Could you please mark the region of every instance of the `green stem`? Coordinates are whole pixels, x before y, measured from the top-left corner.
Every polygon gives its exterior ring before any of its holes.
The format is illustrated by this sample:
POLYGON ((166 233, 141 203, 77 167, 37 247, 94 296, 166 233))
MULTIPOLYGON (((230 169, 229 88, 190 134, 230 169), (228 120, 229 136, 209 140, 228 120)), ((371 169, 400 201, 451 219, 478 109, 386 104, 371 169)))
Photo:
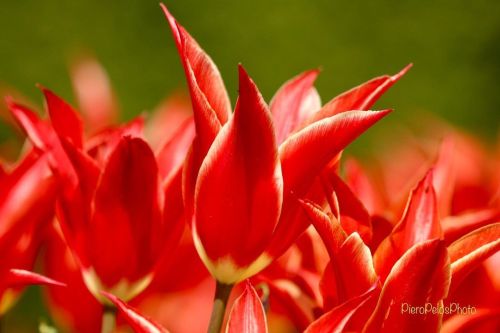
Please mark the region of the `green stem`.
POLYGON ((101 333, 110 333, 114 332, 116 323, 116 310, 113 306, 104 305, 103 308, 102 324, 101 329, 101 333))
POLYGON ((220 333, 221 327, 223 322, 227 304, 228 299, 232 289, 233 285, 224 284, 217 281, 216 284, 215 296, 214 299, 212 312, 208 329, 207 333, 220 333))

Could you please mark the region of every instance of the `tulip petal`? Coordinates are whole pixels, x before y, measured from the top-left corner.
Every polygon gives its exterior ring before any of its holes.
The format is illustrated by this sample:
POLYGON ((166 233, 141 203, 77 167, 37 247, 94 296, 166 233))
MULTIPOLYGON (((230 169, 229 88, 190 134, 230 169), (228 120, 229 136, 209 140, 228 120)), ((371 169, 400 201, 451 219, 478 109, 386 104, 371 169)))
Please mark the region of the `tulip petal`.
POLYGON ((231 113, 230 101, 220 74, 216 66, 211 59, 201 48, 198 44, 189 34, 175 19, 170 13, 164 4, 160 4, 165 14, 171 29, 185 70, 193 104, 193 109, 198 130, 203 122, 214 123, 208 126, 214 126, 226 123, 231 113))
POLYGON ((411 193, 405 212, 401 220, 394 228, 392 232, 380 245, 377 249, 374 255, 375 267, 383 282, 389 273, 394 263, 412 246, 420 242, 435 238, 442 238, 442 234, 439 221, 436 197, 432 181, 432 170, 430 170, 411 193))
POLYGON ((329 309, 353 297, 360 295, 370 288, 377 280, 377 276, 373 267, 371 252, 357 233, 353 233, 347 236, 336 219, 332 220, 316 206, 301 200, 302 205, 325 245, 330 257, 330 262, 325 269, 321 284, 321 289, 324 301, 324 308, 329 309))
POLYGON ((448 216, 441 221, 441 225, 443 230, 445 241, 450 244, 468 233, 486 225, 493 223, 500 220, 500 211, 497 209, 485 209, 483 210, 468 212, 454 216, 448 216))
POLYGON ((152 320, 143 316, 137 312, 137 310, 127 304, 115 296, 107 292, 102 291, 101 293, 115 305, 121 317, 125 319, 128 324, 136 333, 168 333, 168 331, 160 325, 152 320))
POLYGON ((309 116, 311 111, 318 111, 311 108, 307 109, 303 109, 303 104, 307 101, 310 96, 313 89, 313 84, 319 73, 319 70, 310 70, 299 75, 286 82, 277 92, 270 103, 270 109, 274 119, 274 123, 276 127, 276 135, 278 144, 283 142, 291 132, 309 116))
POLYGON ((7 103, 12 114, 35 147, 40 150, 47 153, 49 159, 49 163, 54 172, 63 177, 67 181, 76 187, 77 181, 77 177, 73 169, 69 160, 64 152, 60 142, 49 123, 40 119, 35 113, 25 106, 15 103, 12 99, 8 98, 7 103))
POLYGON ((11 113, 13 117, 20 126, 35 147, 40 150, 45 151, 47 150, 47 142, 50 141, 49 136, 50 130, 48 124, 40 119, 34 112, 27 107, 17 103, 10 97, 6 97, 6 102, 11 113))
POLYGON ((370 289, 377 282, 378 278, 374 268, 371 253, 369 249, 363 242, 359 234, 353 233, 345 240, 336 256, 332 258, 333 264, 335 268, 337 283, 342 288, 339 288, 339 298, 342 303, 351 298, 359 295, 370 289))
POLYGON ((383 111, 351 111, 336 115, 313 124, 290 136, 280 147, 279 151, 282 167, 284 189, 282 214, 268 252, 271 257, 278 257, 288 248, 307 227, 306 218, 296 218, 300 208, 297 198, 305 197, 310 189, 316 178, 327 164, 331 162, 345 147, 381 118, 388 114, 390 110, 383 111))
POLYGON ((192 144, 195 134, 194 124, 191 118, 183 122, 183 123, 175 132, 170 139, 163 146, 157 154, 157 158, 159 169, 161 179, 165 182, 169 181, 173 176, 181 167, 184 162, 189 149, 192 144))
POLYGON ((305 122, 305 125, 310 124, 322 119, 350 110, 367 110, 372 107, 375 102, 380 98, 382 94, 401 78, 413 65, 409 64, 398 73, 392 76, 383 76, 375 78, 340 95, 336 97, 323 106, 324 107, 305 122))
MULTIPOLYGON (((315 304, 313 300, 304 289, 302 284, 298 284, 294 281, 283 277, 279 275, 273 278, 264 278, 261 274, 259 277, 267 287, 269 290, 269 296, 266 300, 265 304, 270 307, 268 311, 272 313, 276 312, 285 315, 299 331, 303 331, 308 325, 314 317, 311 304, 315 304)), ((308 273, 313 274, 306 271, 302 271, 296 274, 308 273)), ((279 272, 282 274, 287 272, 279 272)), ((295 274, 292 278, 296 278, 295 274)))
POLYGON ((334 308, 320 317, 309 326, 303 333, 338 333, 343 332, 344 329, 349 320, 356 311, 358 309, 371 297, 375 289, 373 287, 363 294, 355 297, 334 308))
POLYGON ((67 103, 51 91, 43 87, 40 88, 44 94, 47 105, 48 112, 50 116, 52 125, 57 134, 62 138, 64 138, 73 143, 76 147, 81 149, 83 144, 83 123, 80 117, 72 107, 67 103))
POLYGON ((3 277, 5 285, 9 287, 19 287, 31 285, 44 285, 61 286, 65 286, 65 284, 52 279, 42 275, 29 271, 21 269, 11 269, 7 271, 5 276, 3 277))
POLYGON ((282 164, 283 175, 285 190, 287 194, 293 191, 297 195, 304 194, 309 188, 313 180, 328 163, 350 143, 375 123, 388 114, 391 110, 384 110, 382 111, 350 111, 327 118, 317 122, 290 136, 280 147, 279 153, 282 164))
POLYGON ((101 172, 100 168, 96 164, 93 159, 77 148, 70 142, 61 137, 61 143, 68 158, 77 176, 77 183, 74 184, 63 182, 58 204, 58 219, 68 242, 76 253, 80 255, 80 260, 86 264, 85 245, 81 243, 82 236, 87 230, 92 213, 92 202, 101 172))
POLYGON ((150 272, 158 251, 162 244, 152 241, 150 236, 160 232, 161 228, 159 202, 159 186, 158 171, 154 155, 146 142, 139 138, 123 137, 109 158, 96 191, 94 202, 94 214, 90 226, 88 237, 89 241, 88 250, 91 255, 91 261, 98 276, 107 279, 102 281, 107 286, 112 286, 120 280, 126 277, 130 282, 143 277, 150 272))
POLYGON ((200 170, 196 187, 195 238, 199 238, 209 260, 213 262, 223 258, 230 259, 239 267, 245 267, 254 261, 263 251, 271 236, 279 216, 282 197, 282 180, 271 116, 257 88, 242 67, 240 67, 240 94, 234 115, 224 127, 209 151, 200 170))
POLYGON ((220 74, 216 66, 210 58, 182 26, 178 24, 165 5, 160 4, 165 14, 173 34, 174 38, 184 69, 190 93, 196 129, 196 137, 184 168, 183 190, 187 213, 191 215, 194 209, 193 199, 195 195, 196 180, 201 165, 222 125, 226 123, 231 113, 230 101, 220 74))
MULTIPOLYGON (((17 242, 22 234, 29 231, 29 225, 35 221, 48 221, 53 213, 53 207, 57 192, 55 179, 50 175, 50 171, 47 166, 47 160, 45 155, 34 157, 30 154, 0 183, 0 195, 1 199, 0 204, 0 252, 5 256, 7 250, 14 248, 13 242, 17 242)), ((10 258, 4 258, 2 264, 9 261, 10 258)))
POLYGON ((311 202, 300 200, 301 204, 311 222, 322 239, 331 258, 336 256, 342 245, 347 238, 347 235, 336 218, 330 217, 322 211, 320 207, 311 202))
POLYGON ((500 250, 500 223, 494 223, 478 229, 468 234, 451 244, 448 248, 451 261, 452 279, 452 290, 475 268, 484 260, 500 250))
POLYGON ((231 310, 227 324, 226 333, 268 333, 265 312, 262 303, 251 283, 247 281, 243 294, 237 298, 231 310))
POLYGON ((437 239, 417 244, 407 251, 394 265, 383 286, 378 303, 363 332, 367 333, 374 332, 380 333, 385 332, 438 332, 441 324, 442 314, 429 312, 417 315, 404 312, 404 305, 419 307, 423 307, 429 304, 435 307, 442 305, 442 300, 447 296, 450 283, 450 270, 449 259, 444 242, 437 239))
POLYGON ((99 165, 103 167, 109 159, 109 156, 115 149, 124 136, 143 138, 144 124, 144 118, 141 114, 128 122, 116 128, 108 128, 87 139, 85 149, 88 155, 92 157, 97 163, 99 165))
POLYGON ((327 172, 323 178, 325 187, 328 193, 330 193, 334 191, 340 208, 340 222, 344 230, 349 234, 353 232, 358 232, 366 243, 370 244, 372 236, 372 228, 370 215, 362 203, 354 194, 346 183, 340 178, 336 172, 327 172))
POLYGON ((363 204, 371 216, 378 210, 381 205, 381 200, 375 188, 375 187, 362 167, 355 159, 349 159, 344 163, 344 167, 346 183, 355 195, 363 204))

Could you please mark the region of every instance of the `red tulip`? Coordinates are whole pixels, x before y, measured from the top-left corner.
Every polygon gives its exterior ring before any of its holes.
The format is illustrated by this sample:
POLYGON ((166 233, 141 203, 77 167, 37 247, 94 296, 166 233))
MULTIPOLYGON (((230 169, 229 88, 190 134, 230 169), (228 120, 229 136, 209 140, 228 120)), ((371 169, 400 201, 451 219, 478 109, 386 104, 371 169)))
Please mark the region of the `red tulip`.
POLYGON ((14 103, 9 103, 12 113, 24 129, 37 149, 47 152, 52 170, 62 184, 62 191, 58 201, 58 215, 66 240, 75 254, 87 286, 94 295, 103 300, 99 290, 110 290, 127 300, 141 292, 150 282, 156 269, 156 265, 163 253, 174 249, 183 227, 183 213, 180 184, 182 156, 189 144, 189 126, 180 130, 175 138, 184 137, 180 141, 167 142, 159 153, 164 164, 161 171, 161 179, 156 157, 149 146, 140 136, 141 124, 136 121, 120 128, 106 130, 85 141, 82 122, 71 106, 47 89, 43 89, 51 122, 41 120, 27 108, 14 103), (167 157, 170 152, 172 160, 167 157))
POLYGON ((401 76, 404 72, 394 77, 384 77, 357 88, 319 110, 315 91, 312 85, 317 71, 307 72, 286 83, 277 94, 268 108, 256 86, 240 65, 239 72, 239 95, 234 114, 231 115, 227 93, 217 68, 196 42, 162 5, 170 25, 186 74, 192 102, 197 134, 185 166, 184 196, 187 212, 193 214, 192 223, 193 237, 199 253, 208 269, 219 282, 229 284, 241 281, 260 271, 285 251, 308 226, 303 219, 297 217, 300 212, 296 198, 307 194, 319 173, 352 141, 390 111, 349 111, 355 106, 362 109, 370 106, 379 95, 401 76))

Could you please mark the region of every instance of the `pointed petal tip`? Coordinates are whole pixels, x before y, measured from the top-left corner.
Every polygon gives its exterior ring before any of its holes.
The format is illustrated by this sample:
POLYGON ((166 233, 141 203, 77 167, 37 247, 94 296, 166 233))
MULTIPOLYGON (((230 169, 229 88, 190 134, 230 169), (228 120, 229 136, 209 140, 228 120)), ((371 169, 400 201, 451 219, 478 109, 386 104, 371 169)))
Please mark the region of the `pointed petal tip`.
MULTIPOLYGON (((394 111, 393 109, 384 109, 380 110, 359 111, 366 114, 367 113, 371 113, 371 116, 378 120, 379 120, 382 118, 383 118, 394 111)), ((351 112, 355 112, 357 111, 353 111, 351 112)), ((346 115, 348 111, 349 112, 348 110, 346 113, 346 115)))
POLYGON ((238 63, 238 72, 240 81, 241 83, 241 79, 245 77, 249 77, 248 73, 244 67, 242 63, 238 63))
POLYGON ((59 99, 62 99, 53 92, 53 91, 43 85, 39 83, 36 83, 35 85, 44 95, 47 98, 51 97, 59 99))
POLYGON ((255 83, 249 75, 248 73, 241 63, 238 64, 239 84, 239 92, 240 96, 246 92, 244 91, 257 91, 258 93, 258 89, 255 83))
POLYGON ((425 188, 426 192, 430 186, 432 186, 433 183, 434 167, 431 167, 427 172, 422 180, 423 185, 424 184, 425 188))
POLYGON ((43 91, 47 89, 45 86, 40 83, 35 83, 35 87, 42 91, 43 91))
POLYGON ((39 274, 29 271, 22 269, 16 269, 14 268, 9 270, 8 279, 12 284, 29 285, 46 285, 62 287, 66 287, 67 284, 39 274))
POLYGON ((13 97, 14 96, 9 95, 5 95, 7 96, 4 96, 4 100, 9 109, 14 105, 15 105, 15 101, 13 97))
POLYGON ((175 20, 171 13, 170 12, 167 7, 164 3, 160 2, 159 5, 160 7, 163 11, 166 17, 169 22, 175 22, 175 20))
POLYGON ((413 67, 413 63, 410 63, 404 67, 401 71, 394 75, 393 75, 391 79, 394 81, 396 81, 400 79, 402 77, 413 67))
POLYGON ((160 6, 163 11, 171 30, 178 48, 180 48, 181 42, 181 32, 178 24, 175 18, 170 12, 167 7, 164 3, 159 3, 160 6))

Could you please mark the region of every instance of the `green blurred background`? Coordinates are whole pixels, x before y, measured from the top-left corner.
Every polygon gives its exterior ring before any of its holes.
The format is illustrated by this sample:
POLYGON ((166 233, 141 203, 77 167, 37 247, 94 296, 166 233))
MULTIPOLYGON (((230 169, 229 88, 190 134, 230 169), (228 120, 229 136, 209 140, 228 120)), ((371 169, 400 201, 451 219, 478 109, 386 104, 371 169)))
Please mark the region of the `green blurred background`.
MULTIPOLYGON (((316 83, 324 102, 346 89, 380 74, 395 73, 411 61, 416 66, 377 106, 395 108, 396 112, 385 122, 388 127, 407 121, 422 112, 433 112, 490 140, 496 135, 500 118, 500 1, 493 0, 457 1, 422 0, 416 1, 381 0, 377 1, 286 0, 266 1, 205 1, 183 0, 166 2, 172 12, 213 58, 219 67, 234 101, 237 89, 237 62, 244 63, 268 100, 284 80, 306 69, 320 67, 324 70, 316 83)), ((72 95, 68 74, 69 60, 83 51, 93 53, 108 70, 127 119, 144 110, 153 108, 160 99, 176 88, 184 85, 184 78, 171 35, 157 1, 124 0, 120 1, 2 0, 0 7, 0 82, 7 83, 41 104, 41 97, 35 86, 37 82, 50 87, 71 101, 72 95)))
MULTIPOLYGON (((171 11, 212 57, 221 71, 233 101, 237 90, 237 63, 243 63, 268 100, 284 81, 306 69, 321 67, 323 71, 316 84, 324 102, 341 92, 371 78, 385 73, 393 74, 412 61, 415 67, 376 105, 381 108, 390 107, 397 110, 373 131, 379 135, 418 121, 420 116, 433 113, 490 141, 496 137, 500 118, 500 0, 454 1, 424 0, 334 1, 330 0, 220 1, 165 1, 171 11)), ((185 86, 183 73, 168 26, 156 0, 87 1, 39 0, 0 0, 0 82, 12 86, 41 105, 42 98, 34 83, 40 83, 51 88, 70 101, 74 101, 68 74, 69 61, 82 52, 92 53, 103 63, 110 76, 126 118, 153 107, 164 97, 177 88, 185 86)), ((371 139, 368 135, 356 145, 361 148, 371 139)), ((8 134, 3 126, 0 137, 8 134)), ((25 303, 26 307, 38 307, 25 303)))

